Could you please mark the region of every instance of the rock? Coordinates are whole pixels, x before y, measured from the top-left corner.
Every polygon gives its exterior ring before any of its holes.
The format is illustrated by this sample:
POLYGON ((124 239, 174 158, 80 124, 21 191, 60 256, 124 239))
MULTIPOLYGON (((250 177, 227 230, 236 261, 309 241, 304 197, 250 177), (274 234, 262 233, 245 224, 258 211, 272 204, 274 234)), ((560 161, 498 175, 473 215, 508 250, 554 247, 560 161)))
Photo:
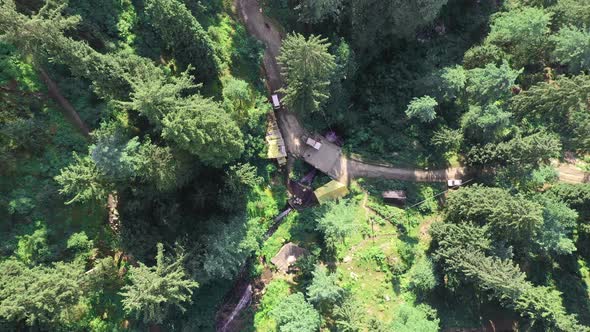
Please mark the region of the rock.
POLYGON ((386 302, 389 302, 391 300, 389 296, 388 295, 384 295, 384 298, 386 302))
POLYGON ((343 261, 344 263, 348 263, 352 261, 352 257, 351 256, 348 256, 344 257, 343 261))

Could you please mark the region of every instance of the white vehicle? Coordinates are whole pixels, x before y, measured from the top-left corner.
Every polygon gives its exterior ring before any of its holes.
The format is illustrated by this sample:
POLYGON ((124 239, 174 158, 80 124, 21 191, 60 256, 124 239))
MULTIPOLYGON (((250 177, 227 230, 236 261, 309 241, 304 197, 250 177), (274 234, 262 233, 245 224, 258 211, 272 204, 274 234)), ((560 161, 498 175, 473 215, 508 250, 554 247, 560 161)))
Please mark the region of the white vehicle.
POLYGON ((277 94, 274 94, 271 96, 273 107, 276 111, 277 110, 281 108, 281 105, 279 97, 277 94))
POLYGON ((448 182, 448 187, 451 188, 458 187, 462 185, 462 180, 458 179, 449 179, 448 182))
POLYGON ((312 147, 316 150, 319 150, 321 148, 322 144, 318 141, 315 140, 311 138, 307 138, 306 143, 308 145, 312 147))

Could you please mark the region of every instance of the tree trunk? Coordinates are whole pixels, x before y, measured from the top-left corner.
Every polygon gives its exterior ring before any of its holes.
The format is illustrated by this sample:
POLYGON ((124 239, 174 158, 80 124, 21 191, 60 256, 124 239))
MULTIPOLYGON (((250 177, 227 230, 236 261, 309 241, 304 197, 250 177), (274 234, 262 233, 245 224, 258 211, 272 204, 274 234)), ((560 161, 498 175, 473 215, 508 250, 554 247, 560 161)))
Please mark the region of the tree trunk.
POLYGON ((60 92, 58 87, 56 83, 51 79, 43 68, 39 67, 38 70, 42 79, 46 85, 50 96, 61 108, 62 112, 66 118, 76 127, 81 134, 88 138, 90 133, 88 128, 83 122, 74 108, 71 104, 60 92))

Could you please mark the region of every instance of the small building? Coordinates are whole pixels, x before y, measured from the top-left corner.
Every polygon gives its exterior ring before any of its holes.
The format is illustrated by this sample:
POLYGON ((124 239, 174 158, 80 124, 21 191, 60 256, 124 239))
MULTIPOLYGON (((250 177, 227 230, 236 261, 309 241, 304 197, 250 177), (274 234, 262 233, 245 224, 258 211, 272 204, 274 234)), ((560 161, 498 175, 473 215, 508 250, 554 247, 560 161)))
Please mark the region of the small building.
POLYGON ((277 94, 272 94, 271 98, 272 100, 272 104, 274 109, 277 110, 281 108, 281 105, 279 97, 277 94))
POLYGON ((267 130, 265 139, 267 143, 268 147, 267 156, 268 159, 277 159, 278 164, 282 166, 282 165, 286 164, 286 160, 287 154, 285 143, 279 128, 277 122, 274 112, 269 112, 267 120, 267 130))
POLYGON ((382 197, 385 203, 401 206, 405 205, 407 200, 406 191, 402 190, 392 190, 390 191, 386 191, 382 192, 382 197))
POLYGON ((271 259, 271 263, 275 265, 279 271, 285 272, 289 272, 291 267, 299 258, 307 253, 307 250, 298 246, 293 243, 289 242, 283 246, 275 256, 271 259))
POLYGON ((347 195, 349 191, 345 185, 337 181, 333 180, 314 191, 317 201, 321 204, 341 198, 347 195))

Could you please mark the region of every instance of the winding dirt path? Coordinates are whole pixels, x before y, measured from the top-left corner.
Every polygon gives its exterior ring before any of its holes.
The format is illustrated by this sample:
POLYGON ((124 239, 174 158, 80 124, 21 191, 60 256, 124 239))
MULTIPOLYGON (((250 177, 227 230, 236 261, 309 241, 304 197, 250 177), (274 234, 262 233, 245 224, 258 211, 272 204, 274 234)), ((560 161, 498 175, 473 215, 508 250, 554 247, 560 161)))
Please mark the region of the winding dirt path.
MULTIPOLYGON (((329 142, 322 136, 306 132, 295 115, 284 108, 277 112, 277 119, 289 154, 294 157, 301 158, 319 170, 344 183, 348 183, 351 179, 365 177, 395 179, 422 182, 445 182, 449 179, 462 179, 467 180, 471 176, 466 168, 461 167, 435 170, 430 170, 399 168, 394 166, 376 165, 346 157, 339 147, 329 142), (322 146, 319 151, 305 145, 302 141, 303 135, 313 137, 321 142, 322 146)), ((279 65, 276 60, 279 54, 283 36, 274 21, 265 16, 257 0, 233 0, 240 18, 251 35, 263 42, 266 46, 263 61, 268 86, 269 90, 274 92, 283 86, 279 65)), ((590 182, 590 175, 570 164, 561 164, 557 166, 561 181, 572 183, 590 182)))

